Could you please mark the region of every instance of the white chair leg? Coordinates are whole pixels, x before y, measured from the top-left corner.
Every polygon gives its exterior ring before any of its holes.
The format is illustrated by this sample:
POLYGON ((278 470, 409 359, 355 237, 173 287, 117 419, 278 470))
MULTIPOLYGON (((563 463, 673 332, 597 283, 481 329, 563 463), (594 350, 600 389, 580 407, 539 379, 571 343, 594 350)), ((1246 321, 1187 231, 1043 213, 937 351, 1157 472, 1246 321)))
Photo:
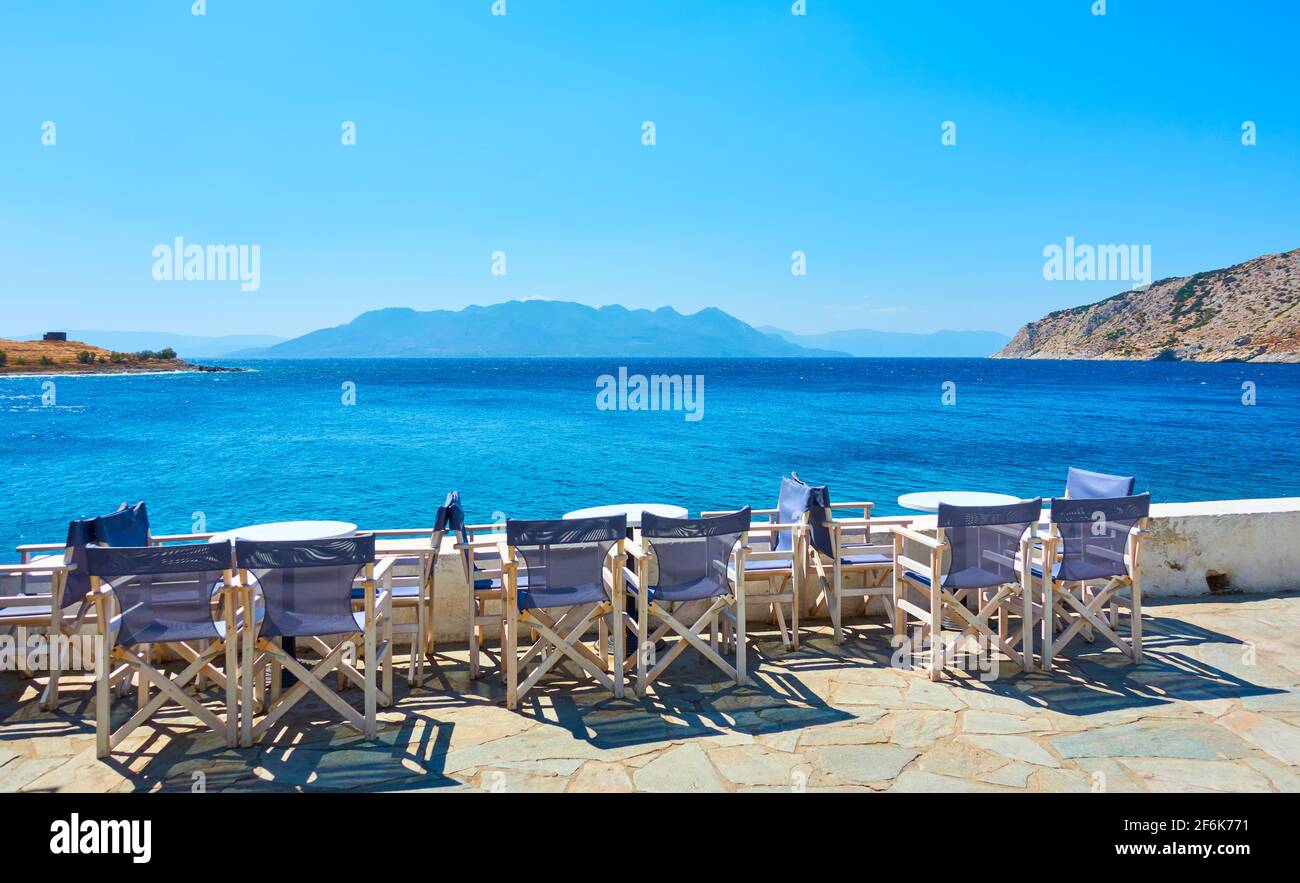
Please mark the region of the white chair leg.
POLYGON ((364 698, 365 735, 369 740, 377 737, 377 692, 376 688, 377 646, 374 621, 366 623, 364 635, 364 648, 365 660, 364 675, 365 679, 364 698))
POLYGON ((109 657, 110 649, 107 639, 102 636, 96 657, 96 689, 95 693, 96 713, 96 751, 99 758, 107 757, 110 752, 111 720, 111 688, 109 675, 112 662, 109 657))
POLYGON ((746 669, 746 632, 747 634, 745 600, 743 584, 738 584, 736 588, 735 603, 736 624, 733 639, 735 646, 735 667, 737 674, 737 685, 744 685, 748 680, 746 669))
POLYGON ((636 689, 637 695, 645 696, 648 688, 648 668, 649 656, 653 649, 653 644, 650 640, 649 634, 647 601, 644 593, 638 593, 637 600, 638 631, 637 662, 636 668, 637 672, 636 689))
POLYGON ((479 675, 479 657, 480 637, 482 630, 478 622, 481 615, 480 603, 471 584, 469 595, 469 675, 471 680, 476 680, 479 675))
POLYGON ((506 683, 506 701, 508 710, 516 710, 518 703, 518 657, 516 648, 518 631, 518 612, 514 605, 507 603, 504 632, 502 638, 502 652, 504 656, 506 683))

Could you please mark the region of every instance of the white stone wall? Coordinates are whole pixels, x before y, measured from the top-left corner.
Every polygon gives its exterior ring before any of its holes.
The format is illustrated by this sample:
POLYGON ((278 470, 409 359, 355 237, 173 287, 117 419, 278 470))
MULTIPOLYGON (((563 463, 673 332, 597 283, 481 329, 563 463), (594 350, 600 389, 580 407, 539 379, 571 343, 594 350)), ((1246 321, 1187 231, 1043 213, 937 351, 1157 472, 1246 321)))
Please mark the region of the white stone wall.
POLYGON ((1224 501, 1154 505, 1149 530, 1140 552, 1145 597, 1203 595, 1211 592, 1206 576, 1221 573, 1228 592, 1271 592, 1300 590, 1300 498, 1273 499, 1224 501))

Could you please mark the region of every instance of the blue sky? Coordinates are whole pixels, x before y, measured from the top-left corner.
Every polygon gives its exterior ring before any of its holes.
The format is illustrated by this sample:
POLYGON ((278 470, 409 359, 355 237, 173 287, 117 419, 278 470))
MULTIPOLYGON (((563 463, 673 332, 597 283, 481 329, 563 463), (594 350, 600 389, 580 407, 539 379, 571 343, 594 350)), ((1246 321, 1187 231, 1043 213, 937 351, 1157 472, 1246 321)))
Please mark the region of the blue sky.
POLYGON ((378 307, 454 308, 527 296, 691 310, 716 305, 750 322, 809 332, 856 327, 911 331, 985 328, 1008 332, 1049 310, 1110 296, 1128 283, 1044 281, 1042 249, 1073 235, 1079 242, 1150 244, 1156 278, 1190 273, 1300 246, 1300 124, 1294 42, 1300 23, 1295 4, 1108 0, 1106 16, 1091 15, 1091 0, 890 3, 808 0, 806 16, 791 16, 791 0, 507 0, 505 17, 491 15, 492 1, 356 2, 208 0, 206 16, 192 16, 189 2, 46 2, 0 3, 0 334, 62 327, 195 333, 302 333, 378 307), (262 286, 250 293, 229 282, 154 282, 151 249, 180 235, 189 243, 259 244, 262 286), (357 145, 340 144, 342 121, 356 121, 357 145), (790 273, 792 251, 807 253, 807 276, 790 273), (941 145, 942 123, 957 123, 957 145, 941 145), (1241 145, 1244 120, 1256 122, 1258 144, 1241 145), (506 252, 506 276, 488 272, 496 250, 506 252), (45 120, 56 123, 56 145, 40 143, 45 120), (640 143, 645 120, 656 123, 656 145, 640 143))

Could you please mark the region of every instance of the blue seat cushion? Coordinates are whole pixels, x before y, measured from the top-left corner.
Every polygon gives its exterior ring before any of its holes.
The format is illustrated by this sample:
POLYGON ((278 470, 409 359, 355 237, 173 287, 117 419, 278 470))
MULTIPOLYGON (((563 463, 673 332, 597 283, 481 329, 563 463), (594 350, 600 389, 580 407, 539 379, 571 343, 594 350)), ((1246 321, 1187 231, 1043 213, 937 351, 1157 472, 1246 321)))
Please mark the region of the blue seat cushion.
MULTIPOLYGON (((486 578, 474 580, 474 590, 479 591, 500 590, 502 586, 501 578, 486 578)), ((528 577, 526 572, 518 574, 518 584, 520 588, 528 586, 528 577)))
POLYGON ((776 559, 768 560, 746 561, 745 566, 746 573, 759 571, 790 570, 793 566, 793 561, 790 559, 776 559))
POLYGON ((1066 581, 1108 579, 1112 577, 1127 575, 1127 570, 1123 562, 1100 560, 1086 560, 1066 558, 1059 562, 1054 572, 1054 579, 1066 581))
POLYGON ((130 645, 203 640, 216 640, 225 638, 226 626, 225 621, 215 622, 169 621, 161 618, 130 634, 130 645))
MULTIPOLYGON (((420 587, 417 585, 400 585, 392 587, 392 597, 395 599, 408 599, 420 597, 420 587)), ((354 587, 351 592, 351 596, 353 600, 360 600, 364 598, 364 587, 354 587)))
MULTIPOLYGON (((1042 579, 1043 573, 1041 566, 1031 565, 1030 571, 1033 578, 1042 579)), ((1058 561, 1053 565, 1053 578, 1057 578, 1057 577, 1061 570, 1062 562, 1058 561)))
POLYGON ((875 553, 851 555, 841 557, 841 564, 845 566, 868 566, 892 564, 892 558, 886 555, 875 553))
POLYGON ((10 618, 49 617, 52 613, 52 605, 48 604, 40 605, 4 607, 0 608, 0 619, 10 618))
POLYGON ((547 586, 535 589, 521 586, 518 596, 519 610, 553 608, 595 603, 607 600, 607 596, 603 586, 594 583, 570 587, 547 586))
MULTIPOLYGON (((1007 582, 1002 576, 978 567, 970 567, 956 573, 946 575, 943 584, 945 588, 957 590, 987 588, 1003 585, 1007 582)), ((923 585, 929 586, 931 582, 929 578, 915 571, 906 570, 903 575, 923 585)))
POLYGON ((280 629, 275 628, 271 623, 265 622, 261 630, 261 635, 267 637, 289 637, 322 636, 363 632, 365 628, 365 614, 362 610, 349 614, 340 615, 330 614, 311 614, 307 615, 280 613, 280 629))
MULTIPOLYGON (((707 577, 692 581, 665 586, 658 585, 650 586, 648 593, 650 601, 683 602, 715 597, 725 594, 729 591, 729 584, 714 578, 707 577)), ((629 580, 628 588, 629 594, 638 594, 635 587, 629 580)))

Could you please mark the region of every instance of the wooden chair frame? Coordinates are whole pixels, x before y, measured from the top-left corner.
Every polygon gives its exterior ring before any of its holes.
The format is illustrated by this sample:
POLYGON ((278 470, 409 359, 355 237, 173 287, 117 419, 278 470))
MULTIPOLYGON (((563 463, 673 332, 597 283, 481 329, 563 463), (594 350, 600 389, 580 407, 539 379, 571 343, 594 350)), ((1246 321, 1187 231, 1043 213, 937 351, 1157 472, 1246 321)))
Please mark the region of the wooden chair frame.
POLYGON ((625 568, 625 576, 633 576, 638 587, 636 617, 625 611, 621 619, 637 634, 638 649, 634 659, 625 660, 625 668, 636 665, 635 691, 638 696, 645 696, 649 687, 688 646, 693 647, 738 685, 747 684, 746 661, 746 630, 745 561, 749 550, 743 533, 736 547, 734 576, 730 576, 731 591, 723 595, 681 603, 649 601, 650 565, 654 562, 653 543, 644 537, 626 543, 626 550, 637 569, 625 568), (679 638, 662 658, 656 658, 652 667, 647 650, 671 633, 679 638), (734 666, 720 655, 720 640, 722 645, 733 646, 736 661, 734 666), (707 643, 699 636, 707 626, 709 638, 707 643), (651 633, 651 620, 660 621, 651 633), (690 616, 682 618, 685 611, 691 611, 690 616))
POLYGON ((601 686, 620 699, 624 694, 625 630, 621 627, 625 600, 623 572, 626 540, 621 539, 614 543, 608 560, 602 569, 608 595, 603 601, 564 608, 558 617, 545 610, 532 608, 521 611, 518 606, 519 566, 515 549, 501 540, 496 543, 505 577, 503 648, 506 682, 506 706, 516 711, 520 700, 540 682, 541 678, 563 659, 569 659, 601 686), (597 621, 602 624, 599 633, 600 650, 595 653, 583 643, 586 634, 597 621), (538 636, 521 657, 518 651, 520 630, 530 628, 538 636), (604 645, 606 632, 612 625, 614 654, 612 669, 608 662, 604 645), (534 658, 540 660, 529 669, 534 658), (520 681, 521 669, 525 677, 520 681))
MULTIPOLYGON (((419 589, 414 597, 394 594, 391 599, 391 610, 414 609, 416 614, 415 623, 392 624, 394 639, 401 635, 409 638, 410 651, 407 677, 410 687, 423 682, 426 663, 432 663, 435 642, 434 625, 435 573, 443 539, 446 533, 428 527, 405 530, 394 529, 367 531, 376 535, 376 556, 394 559, 393 567, 415 566, 415 575, 391 575, 394 583, 414 580, 419 589)), ((364 607, 364 599, 355 599, 353 607, 359 611, 364 607)))
MULTIPOLYGON (((51 590, 49 594, 21 594, 0 599, 4 607, 51 607, 51 613, 28 616, 11 615, 0 620, 0 628, 20 626, 43 629, 49 638, 73 638, 86 626, 92 624, 91 614, 94 606, 88 595, 75 613, 64 609, 62 598, 66 589, 67 573, 71 568, 72 549, 61 543, 47 544, 26 544, 16 547, 22 564, 0 567, 0 576, 17 574, 21 580, 21 592, 26 592, 29 578, 35 576, 50 576, 51 590)), ((58 706, 62 671, 56 653, 51 659, 46 686, 40 696, 39 707, 47 712, 58 706)), ((207 540, 212 534, 149 535, 149 546, 207 540)), ((121 694, 129 685, 133 671, 127 670, 124 683, 121 679, 116 683, 121 694)), ((201 675, 195 686, 201 686, 203 679, 201 675)), ((35 676, 34 672, 27 671, 27 676, 35 676)))
MULTIPOLYGON (((805 536, 807 526, 807 515, 798 523, 781 524, 776 521, 779 516, 779 509, 750 510, 752 517, 768 517, 768 523, 752 523, 743 544, 746 548, 746 560, 752 562, 790 560, 790 568, 745 570, 744 579, 749 582, 765 581, 769 587, 766 592, 745 591, 746 600, 758 604, 768 604, 770 622, 777 624, 784 647, 796 651, 799 646, 799 619, 803 601, 803 585, 807 574, 805 536), (777 533, 791 531, 792 547, 789 551, 775 550, 777 533), (762 537, 763 548, 754 548, 752 544, 755 533, 762 537), (790 605, 790 622, 787 628, 783 607, 786 603, 790 605)), ((731 514, 726 511, 701 512, 701 517, 705 518, 731 514)))
POLYGON ((1044 538, 1042 577, 1043 618, 1041 663, 1044 670, 1051 670, 1057 649, 1065 647, 1074 636, 1082 632, 1086 640, 1091 641, 1093 629, 1101 633, 1136 664, 1142 663, 1141 576, 1140 559, 1141 541, 1148 531, 1149 518, 1141 518, 1130 528, 1124 555, 1129 575, 1112 577, 1106 580, 1067 582, 1055 579, 1048 563, 1056 561, 1056 552, 1061 539, 1054 526, 1052 536, 1044 538), (1119 593, 1125 588, 1129 589, 1128 609, 1130 622, 1130 635, 1127 641, 1117 632, 1123 598, 1119 593), (1055 619, 1058 613, 1067 623, 1059 635, 1055 634, 1055 619))
MULTIPOLYGON (((922 622, 922 636, 929 635, 930 645, 927 673, 931 681, 938 681, 949 660, 955 657, 967 637, 985 638, 1009 657, 1025 672, 1033 667, 1033 578, 1029 568, 1022 565, 1020 582, 990 588, 950 590, 942 586, 944 555, 948 550, 945 528, 938 528, 933 538, 907 527, 892 526, 894 545, 894 609, 893 633, 896 639, 906 639, 908 614, 922 622), (1017 594, 1021 603, 1022 626, 1018 633, 1011 634, 1008 614, 1017 594), (923 563, 905 554, 908 540, 929 549, 929 564, 923 563), (945 614, 963 630, 952 643, 946 645, 942 636, 945 614), (928 610, 906 597, 909 591, 928 597, 928 610), (978 610, 973 612, 966 607, 965 600, 976 598, 978 610), (929 579, 928 583, 906 576, 909 570, 929 579), (995 614, 997 618, 996 630, 990 621, 995 614)), ((1037 545, 1036 526, 1031 526, 1027 535, 1021 541, 1020 562, 1030 562, 1033 548, 1037 545)))
MULTIPOLYGON (((191 647, 187 642, 167 642, 188 665, 174 677, 151 665, 151 653, 114 645, 112 639, 120 614, 114 617, 115 598, 111 586, 96 576, 91 578, 91 589, 87 596, 96 611, 97 636, 95 681, 96 754, 104 759, 133 731, 151 718, 169 702, 181 706, 214 731, 223 735, 228 747, 235 747, 238 709, 237 624, 234 603, 239 591, 232 578, 232 569, 223 570, 219 606, 226 629, 226 639, 206 641, 199 647, 191 647), (119 686, 129 685, 133 675, 137 683, 137 712, 116 730, 112 729, 111 715, 112 701, 119 686), (192 681, 199 687, 199 677, 210 678, 225 691, 225 716, 219 716, 203 705, 198 696, 186 692, 192 681), (225 670, 218 669, 211 663, 225 655, 225 670), (119 669, 113 670, 113 662, 123 663, 119 669), (152 695, 151 685, 159 690, 152 695)), ((153 645, 137 645, 146 649, 153 645)))
MULTIPOLYGON (((22 594, 0 597, 0 608, 33 608, 32 613, 12 612, 0 617, 0 629, 32 628, 44 631, 51 642, 58 637, 74 637, 93 608, 93 604, 88 598, 83 602, 71 621, 65 619, 63 600, 69 572, 76 567, 69 562, 69 555, 65 554, 55 562, 46 561, 30 562, 14 565, 0 565, 0 576, 19 576, 25 586, 27 577, 31 575, 50 576, 50 590, 48 594, 22 594), (51 610, 47 613, 40 609, 48 606, 51 610)), ((61 673, 61 655, 56 651, 48 654, 48 680, 40 696, 39 707, 47 712, 57 707, 61 673)), ((34 678, 37 673, 26 669, 23 674, 34 678)))
POLYGON ((239 570, 238 586, 244 618, 240 743, 246 747, 255 743, 298 702, 311 692, 320 697, 369 740, 378 737, 377 706, 390 706, 393 696, 391 577, 395 557, 382 557, 364 566, 363 586, 364 628, 362 633, 364 669, 360 671, 348 657, 355 657, 358 650, 353 639, 357 633, 348 634, 332 648, 317 636, 300 636, 297 641, 317 652, 321 660, 309 669, 270 638, 261 636, 252 613, 255 609, 253 582, 246 570, 239 570), (322 680, 332 671, 363 689, 363 709, 360 713, 322 680), (265 682, 265 665, 272 665, 270 696, 265 704, 263 718, 254 725, 255 676, 261 682, 265 682), (280 666, 288 668, 298 681, 286 691, 281 692, 280 666), (381 687, 379 668, 381 660, 383 667, 381 687))
POLYGON ((893 587, 884 583, 886 578, 892 576, 894 544, 891 537, 885 542, 874 542, 873 535, 887 531, 893 526, 910 526, 916 518, 905 516, 871 518, 870 514, 874 504, 869 502, 830 503, 831 515, 837 509, 862 509, 862 518, 827 519, 824 524, 829 531, 834 552, 833 560, 828 561, 810 542, 806 542, 811 572, 815 573, 820 589, 811 614, 824 603, 832 623, 833 639, 837 645, 846 641, 843 628, 843 598, 863 598, 863 612, 866 613, 872 598, 879 598, 886 618, 892 624, 895 614, 893 606, 893 587), (846 564, 843 559, 853 554, 874 554, 891 556, 890 562, 855 564, 846 564), (859 587, 844 587, 844 574, 863 574, 863 585, 859 587))
MULTIPOLYGON (((500 551, 503 543, 503 525, 484 524, 480 525, 466 525, 466 543, 457 542, 455 546, 462 560, 468 589, 468 632, 469 674, 472 681, 478 679, 481 671, 481 656, 490 654, 485 648, 488 636, 487 628, 496 626, 500 640, 504 637, 506 578, 500 551), (474 583, 479 580, 493 580, 498 582, 498 588, 474 589, 474 583), (492 531, 489 538, 475 538, 475 532, 492 531), (488 611, 488 601, 499 606, 496 612, 488 611), (478 566, 480 559, 486 566, 478 566)), ((495 659, 494 663, 505 674, 500 661, 495 659)))

